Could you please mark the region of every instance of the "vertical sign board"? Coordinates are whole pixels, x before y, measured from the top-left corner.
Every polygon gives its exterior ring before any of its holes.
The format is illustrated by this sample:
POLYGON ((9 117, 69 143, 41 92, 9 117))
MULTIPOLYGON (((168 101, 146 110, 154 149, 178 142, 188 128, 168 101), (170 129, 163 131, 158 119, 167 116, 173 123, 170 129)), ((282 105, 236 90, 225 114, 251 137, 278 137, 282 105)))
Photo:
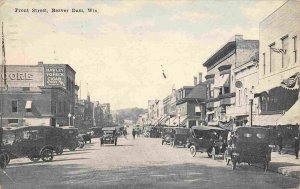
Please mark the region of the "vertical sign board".
POLYGON ((45 64, 44 67, 45 82, 45 86, 50 86, 61 87, 66 88, 66 67, 65 65, 55 64, 45 64))

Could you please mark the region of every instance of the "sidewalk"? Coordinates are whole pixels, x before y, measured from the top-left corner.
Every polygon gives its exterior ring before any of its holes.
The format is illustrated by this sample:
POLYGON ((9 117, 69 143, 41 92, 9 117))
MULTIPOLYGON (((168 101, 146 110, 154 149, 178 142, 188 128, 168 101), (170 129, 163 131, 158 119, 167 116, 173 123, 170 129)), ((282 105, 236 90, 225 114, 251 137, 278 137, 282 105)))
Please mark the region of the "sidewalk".
POLYGON ((272 171, 288 176, 298 178, 300 179, 300 159, 295 159, 295 155, 291 153, 282 154, 278 154, 278 152, 272 152, 271 161, 269 165, 269 170, 272 171))

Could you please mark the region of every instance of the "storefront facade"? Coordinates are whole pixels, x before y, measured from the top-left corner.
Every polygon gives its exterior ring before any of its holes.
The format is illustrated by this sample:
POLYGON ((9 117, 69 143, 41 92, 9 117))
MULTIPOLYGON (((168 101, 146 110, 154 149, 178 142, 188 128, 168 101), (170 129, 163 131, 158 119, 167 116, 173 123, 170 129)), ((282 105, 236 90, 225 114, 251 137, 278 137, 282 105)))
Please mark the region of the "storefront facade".
POLYGON ((6 74, 1 74, 1 81, 6 80, 7 86, 2 88, 2 92, 0 98, 3 106, 2 111, 2 126, 19 125, 19 126, 26 125, 42 125, 49 126, 64 125, 69 125, 68 113, 74 114, 75 94, 75 72, 69 65, 63 64, 44 64, 41 62, 36 65, 6 65, 6 74))

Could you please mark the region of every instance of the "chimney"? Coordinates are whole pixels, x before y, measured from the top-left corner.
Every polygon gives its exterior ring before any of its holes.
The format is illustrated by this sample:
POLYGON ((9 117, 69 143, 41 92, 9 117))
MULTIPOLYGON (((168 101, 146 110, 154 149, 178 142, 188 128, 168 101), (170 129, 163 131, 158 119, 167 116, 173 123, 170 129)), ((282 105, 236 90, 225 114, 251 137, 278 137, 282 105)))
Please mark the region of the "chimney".
POLYGON ((197 78, 198 77, 194 76, 194 84, 196 87, 197 83, 197 78))
POLYGON ((199 72, 199 84, 202 83, 202 72, 199 72))

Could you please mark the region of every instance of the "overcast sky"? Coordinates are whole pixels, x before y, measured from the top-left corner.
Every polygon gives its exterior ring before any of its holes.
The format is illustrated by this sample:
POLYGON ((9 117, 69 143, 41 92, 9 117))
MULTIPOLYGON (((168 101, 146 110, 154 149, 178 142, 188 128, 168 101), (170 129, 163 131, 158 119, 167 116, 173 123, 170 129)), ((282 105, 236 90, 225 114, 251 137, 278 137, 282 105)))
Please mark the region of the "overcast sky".
POLYGON ((235 0, 227 1, 223 0, 179 1, 83 1, 32 1, 19 1, 15 0, 5 1, 0 0, 0 20, 4 22, 4 28, 6 36, 6 44, 7 64, 35 64, 39 61, 46 63, 56 63, 69 64, 76 72, 76 83, 81 86, 81 92, 82 98, 86 98, 87 90, 87 83, 92 100, 111 103, 111 108, 116 109, 132 107, 147 108, 147 99, 162 99, 170 94, 172 87, 179 88, 185 85, 192 85, 194 76, 198 75, 198 72, 206 72, 202 66, 203 62, 235 34, 242 34, 247 39, 259 39, 259 22, 282 5, 285 1, 241 1, 235 0), (51 8, 60 9, 69 9, 69 13, 52 13, 51 8), (49 13, 34 13, 30 11, 34 8, 41 9, 47 9, 49 13), (15 8, 24 9, 29 9, 30 13, 15 12, 15 8), (85 13, 72 13, 72 8, 83 9, 85 13), (98 13, 88 13, 87 8, 97 9, 98 13), (162 77, 162 64, 167 78, 162 77))

